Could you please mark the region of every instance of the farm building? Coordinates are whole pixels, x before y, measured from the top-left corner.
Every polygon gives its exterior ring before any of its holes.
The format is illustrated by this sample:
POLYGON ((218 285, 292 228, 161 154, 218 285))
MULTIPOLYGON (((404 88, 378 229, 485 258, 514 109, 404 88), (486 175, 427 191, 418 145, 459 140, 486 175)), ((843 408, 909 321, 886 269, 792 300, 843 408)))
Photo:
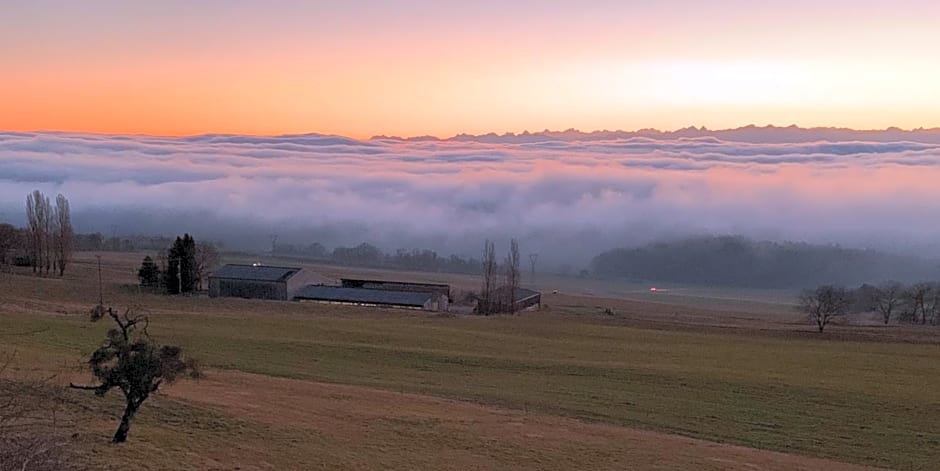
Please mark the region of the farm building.
POLYGON ((541 308, 541 293, 527 288, 516 288, 512 297, 513 308, 511 310, 506 308, 510 302, 510 287, 504 286, 495 290, 493 299, 501 306, 497 311, 506 311, 517 312, 526 310, 534 307, 541 308))
POLYGON ((357 279, 344 278, 340 280, 343 287, 354 288, 362 288, 380 290, 427 293, 428 292, 444 296, 450 300, 450 286, 446 284, 423 283, 379 280, 357 279))
POLYGON ((335 304, 348 304, 368 306, 376 306, 435 311, 446 311, 448 304, 447 296, 438 293, 426 292, 401 291, 385 289, 360 288, 343 286, 309 285, 300 290, 294 295, 294 299, 299 301, 316 302, 335 304))
POLYGON ((247 265, 229 264, 212 273, 209 278, 209 297, 234 297, 276 300, 289 300, 295 292, 310 283, 322 281, 318 274, 308 272, 300 268, 257 265, 247 265))

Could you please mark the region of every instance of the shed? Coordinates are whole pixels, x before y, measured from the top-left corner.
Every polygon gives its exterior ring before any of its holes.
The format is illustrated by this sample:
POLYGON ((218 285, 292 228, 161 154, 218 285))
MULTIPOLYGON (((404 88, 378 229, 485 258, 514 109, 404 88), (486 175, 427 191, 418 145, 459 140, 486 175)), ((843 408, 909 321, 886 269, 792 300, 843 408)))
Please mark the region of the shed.
POLYGON ((508 286, 503 286, 498 288, 494 291, 493 302, 497 303, 497 309, 489 312, 518 312, 533 308, 541 308, 541 293, 530 289, 518 287, 512 292, 508 286), (511 303, 512 305, 511 310, 507 307, 511 303))
POLYGON ((447 297, 436 293, 426 292, 399 291, 383 289, 356 288, 343 286, 309 285, 296 292, 293 299, 300 301, 308 301, 335 304, 347 304, 369 306, 379 306, 434 311, 447 309, 447 297))
POLYGON ((209 278, 209 297, 235 297, 259 299, 282 300, 291 299, 292 294, 319 276, 297 267, 282 267, 278 266, 229 264, 212 273, 209 278))

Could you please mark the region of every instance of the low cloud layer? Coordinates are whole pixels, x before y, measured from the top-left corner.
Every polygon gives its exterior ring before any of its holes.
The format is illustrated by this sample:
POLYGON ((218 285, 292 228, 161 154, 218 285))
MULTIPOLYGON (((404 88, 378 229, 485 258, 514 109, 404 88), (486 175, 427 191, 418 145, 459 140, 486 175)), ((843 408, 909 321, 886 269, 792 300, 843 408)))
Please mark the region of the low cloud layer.
POLYGON ((476 256, 484 238, 520 237, 524 251, 539 251, 548 262, 580 264, 605 249, 694 234, 740 234, 762 239, 837 243, 854 247, 876 247, 900 252, 933 251, 940 238, 940 143, 875 140, 860 132, 858 140, 799 142, 737 142, 710 136, 656 138, 633 136, 581 139, 525 136, 515 139, 398 140, 389 138, 360 141, 341 137, 312 135, 271 137, 212 135, 179 138, 43 133, 0 133, 0 220, 23 223, 25 194, 34 189, 68 195, 79 230, 105 232, 174 234, 186 231, 244 248, 265 248, 268 234, 277 233, 285 242, 308 243, 318 240, 332 246, 369 241, 386 249, 422 247, 476 256))

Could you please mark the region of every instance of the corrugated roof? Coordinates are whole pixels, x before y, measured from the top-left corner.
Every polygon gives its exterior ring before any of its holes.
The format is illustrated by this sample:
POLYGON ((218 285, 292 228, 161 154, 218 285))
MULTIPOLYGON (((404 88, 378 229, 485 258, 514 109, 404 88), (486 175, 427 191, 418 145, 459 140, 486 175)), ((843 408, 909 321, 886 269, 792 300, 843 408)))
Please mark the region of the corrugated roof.
POLYGON ((224 266, 211 274, 210 278, 218 278, 235 279, 257 281, 284 281, 286 280, 301 270, 300 268, 288 267, 264 266, 230 264, 224 266))
POLYGON ((302 299, 323 301, 346 302, 369 304, 394 305, 404 306, 423 307, 427 301, 431 299, 433 295, 428 293, 398 291, 319 285, 309 285, 299 290, 294 294, 294 299, 302 299))

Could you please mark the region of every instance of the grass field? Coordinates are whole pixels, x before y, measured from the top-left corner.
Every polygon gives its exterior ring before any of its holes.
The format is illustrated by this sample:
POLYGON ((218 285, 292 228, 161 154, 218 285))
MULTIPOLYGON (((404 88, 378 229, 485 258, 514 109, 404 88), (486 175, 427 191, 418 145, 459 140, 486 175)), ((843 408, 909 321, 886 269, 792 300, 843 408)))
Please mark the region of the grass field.
MULTIPOLYGON (((932 328, 837 326, 821 337, 784 307, 748 313, 715 305, 584 296, 582 290, 544 297, 544 311, 501 317, 455 317, 389 310, 201 298, 171 298, 142 294, 118 285, 132 281, 139 255, 122 255, 105 259, 106 299, 119 307, 135 305, 152 316, 151 333, 163 341, 180 343, 208 368, 208 380, 169 387, 167 395, 145 405, 126 448, 105 443, 121 407, 115 397, 104 400, 70 391, 64 410, 76 428, 88 422, 92 431, 77 434, 77 462, 95 469, 135 462, 158 470, 183 462, 196 469, 233 467, 232 455, 242 469, 329 468, 571 469, 577 467, 619 469, 635 467, 660 469, 835 468, 837 462, 903 469, 934 469, 940 460, 940 331, 932 328)), ((85 313, 97 296, 91 255, 84 254, 66 280, 10 276, 0 277, 0 344, 5 351, 16 350, 19 373, 53 371, 68 379, 82 378, 79 364, 96 346, 108 326, 88 323, 85 313)))

